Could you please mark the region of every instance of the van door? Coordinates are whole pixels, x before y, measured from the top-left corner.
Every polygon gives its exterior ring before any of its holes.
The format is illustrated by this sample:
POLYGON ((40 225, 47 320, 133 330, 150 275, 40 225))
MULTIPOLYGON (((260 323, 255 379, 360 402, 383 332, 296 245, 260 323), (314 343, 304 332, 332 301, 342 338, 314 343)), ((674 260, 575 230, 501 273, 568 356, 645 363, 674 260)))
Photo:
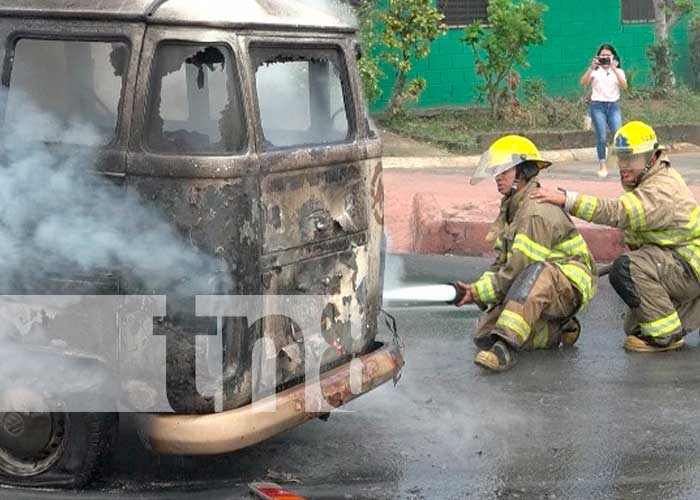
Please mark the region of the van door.
MULTIPOLYGON (((219 326, 214 318, 196 318, 195 296, 215 293, 256 295, 260 293, 258 164, 253 148, 253 132, 247 119, 249 113, 242 58, 235 33, 223 30, 152 25, 147 29, 140 68, 131 138, 127 163, 127 189, 160 215, 162 221, 168 223, 184 246, 204 260, 215 263, 216 269, 172 269, 183 276, 178 299, 167 290, 146 289, 147 293, 168 294, 168 318, 165 324, 156 325, 156 334, 172 335, 167 347, 170 373, 181 373, 170 400, 183 412, 213 412, 212 399, 198 394, 194 387, 194 335, 209 336, 212 376, 221 376, 223 361, 225 409, 239 406, 250 401, 251 350, 259 329, 236 319, 226 320, 219 326), (223 343, 223 360, 217 360, 223 343)), ((131 293, 138 293, 140 283, 125 283, 131 293)), ((153 252, 169 255, 172 249, 155 246, 153 252)))
POLYGON ((371 349, 376 333, 379 234, 382 228, 374 221, 370 186, 381 172, 379 163, 368 161, 370 155, 360 93, 356 85, 354 53, 351 35, 298 33, 250 34, 245 41, 250 54, 253 76, 258 144, 261 165, 262 237, 265 294, 324 296, 325 307, 320 320, 322 338, 304 338, 293 325, 285 325, 283 318, 267 318, 264 335, 273 340, 279 357, 277 383, 287 384, 299 380, 310 363, 319 363, 324 371, 371 349), (319 359, 308 359, 312 353, 319 359))

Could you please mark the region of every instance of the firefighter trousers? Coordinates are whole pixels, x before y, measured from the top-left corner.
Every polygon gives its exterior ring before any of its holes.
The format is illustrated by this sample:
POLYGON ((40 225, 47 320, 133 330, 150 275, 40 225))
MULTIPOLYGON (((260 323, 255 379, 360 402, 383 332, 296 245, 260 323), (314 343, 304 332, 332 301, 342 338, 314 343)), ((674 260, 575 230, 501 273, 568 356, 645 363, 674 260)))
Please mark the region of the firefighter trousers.
POLYGON ((684 336, 684 334, 700 327, 700 282, 688 264, 682 257, 671 250, 649 245, 637 250, 626 253, 615 261, 610 273, 610 283, 630 309, 625 318, 625 334, 638 336, 655 345, 666 346, 684 336))
POLYGON ((516 279, 511 286, 503 302, 492 307, 483 314, 479 321, 474 337, 475 344, 482 349, 490 349, 497 340, 503 340, 513 349, 517 351, 523 350, 546 349, 557 347, 561 341, 562 326, 575 315, 580 306, 580 293, 556 266, 546 262, 529 265, 516 279))

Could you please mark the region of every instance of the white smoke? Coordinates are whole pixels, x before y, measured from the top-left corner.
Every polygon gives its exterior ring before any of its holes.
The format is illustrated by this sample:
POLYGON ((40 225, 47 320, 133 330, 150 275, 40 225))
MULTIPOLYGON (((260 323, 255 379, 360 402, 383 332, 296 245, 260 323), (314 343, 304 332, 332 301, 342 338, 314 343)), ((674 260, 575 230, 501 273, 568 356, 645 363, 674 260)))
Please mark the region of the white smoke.
POLYGON ((348 0, 296 0, 300 3, 312 7, 330 15, 334 16, 344 22, 350 24, 357 24, 357 18, 354 10, 348 0))
MULTIPOLYGON (((211 277, 223 269, 222 264, 188 244, 154 208, 147 208, 138 196, 96 174, 96 147, 103 144, 104 140, 95 129, 80 123, 72 123, 67 128, 26 100, 21 105, 21 112, 14 112, 12 122, 5 125, 0 140, 0 280, 12 289, 29 289, 48 274, 68 275, 99 270, 119 270, 127 273, 148 293, 161 292, 184 293, 212 291, 211 277)), ((227 273, 219 272, 218 277, 227 281, 227 273)))
POLYGON ((402 255, 389 252, 392 248, 391 237, 385 229, 385 247, 383 250, 384 253, 383 281, 384 300, 386 303, 388 294, 400 289, 404 283, 405 274, 404 263, 402 255))

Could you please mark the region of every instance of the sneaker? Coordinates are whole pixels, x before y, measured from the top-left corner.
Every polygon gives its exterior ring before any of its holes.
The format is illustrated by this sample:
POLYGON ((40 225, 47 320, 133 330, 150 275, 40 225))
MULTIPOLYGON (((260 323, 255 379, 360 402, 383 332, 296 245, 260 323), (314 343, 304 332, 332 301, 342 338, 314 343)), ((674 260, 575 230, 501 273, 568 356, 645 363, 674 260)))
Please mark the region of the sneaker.
POLYGON ((600 160, 599 163, 599 170, 597 174, 599 178, 604 178, 608 177, 607 161, 605 160, 600 160))
POLYGON ((685 342, 682 338, 673 342, 666 346, 656 346, 636 336, 631 335, 626 337, 624 344, 624 349, 631 352, 638 352, 651 353, 672 351, 681 349, 685 346, 685 342))
POLYGON ((509 370, 514 364, 514 360, 506 344, 501 341, 497 341, 490 350, 483 350, 477 353, 474 363, 479 366, 488 370, 499 372, 509 370))

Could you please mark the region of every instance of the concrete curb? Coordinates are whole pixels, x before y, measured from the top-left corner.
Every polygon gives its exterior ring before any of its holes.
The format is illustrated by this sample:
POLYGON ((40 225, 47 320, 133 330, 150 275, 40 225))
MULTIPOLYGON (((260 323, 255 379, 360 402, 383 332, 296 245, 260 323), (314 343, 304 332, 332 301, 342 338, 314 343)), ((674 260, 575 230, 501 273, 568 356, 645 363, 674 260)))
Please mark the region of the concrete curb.
MULTIPOLYGON (((479 155, 464 156, 454 155, 449 156, 403 157, 383 157, 383 164, 385 169, 448 169, 473 168, 477 166, 480 159, 479 155)), ((597 161, 596 148, 582 148, 580 149, 571 149, 542 151, 542 155, 545 160, 554 162, 597 161)), ((668 146, 668 151, 675 154, 700 152, 700 146, 689 143, 676 143, 668 146)))
MULTIPOLYGON (((419 193, 414 196, 412 212, 412 251, 418 254, 449 254, 471 256, 485 256, 494 255, 492 245, 485 240, 492 222, 484 219, 477 214, 471 214, 467 211, 448 214, 442 209, 434 195, 429 193, 419 193)), ((600 262, 610 262, 626 250, 621 230, 577 222, 577 226, 581 232, 596 260, 600 262)))

